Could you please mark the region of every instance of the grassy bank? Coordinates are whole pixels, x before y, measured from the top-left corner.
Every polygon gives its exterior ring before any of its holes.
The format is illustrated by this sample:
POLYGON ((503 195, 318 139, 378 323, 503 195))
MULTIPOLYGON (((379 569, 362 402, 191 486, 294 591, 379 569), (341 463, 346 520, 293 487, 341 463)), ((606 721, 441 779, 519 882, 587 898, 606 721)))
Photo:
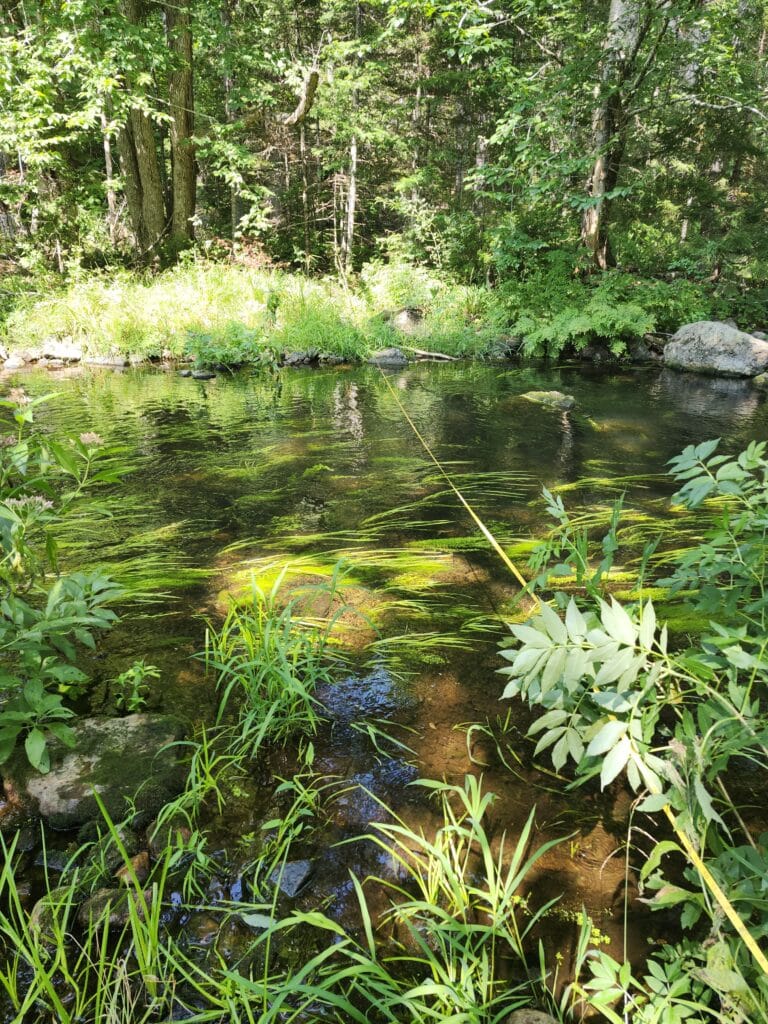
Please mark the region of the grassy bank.
POLYGON ((560 355, 598 342, 621 357, 631 341, 649 332, 672 332, 685 321, 731 315, 731 307, 704 286, 685 281, 651 281, 618 271, 592 277, 579 276, 565 253, 556 253, 533 273, 493 288, 452 283, 423 268, 403 263, 368 264, 350 285, 331 278, 309 278, 276 270, 192 260, 156 276, 122 271, 79 276, 50 293, 39 289, 17 299, 2 328, 4 345, 12 352, 36 351, 55 340, 73 341, 87 356, 117 354, 140 359, 193 355, 200 363, 236 364, 272 360, 292 351, 322 353, 353 360, 365 358, 372 351, 392 344, 425 348, 451 355, 485 357, 511 339, 528 355, 560 355), (396 313, 413 310, 405 333, 397 327, 396 313))

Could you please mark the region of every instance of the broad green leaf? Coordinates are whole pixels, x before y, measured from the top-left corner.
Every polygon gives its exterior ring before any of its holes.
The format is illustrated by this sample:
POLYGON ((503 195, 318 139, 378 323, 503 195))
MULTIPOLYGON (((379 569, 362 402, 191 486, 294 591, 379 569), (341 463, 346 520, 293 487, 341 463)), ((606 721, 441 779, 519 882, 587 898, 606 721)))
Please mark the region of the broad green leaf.
POLYGON ((653 644, 656 627, 656 615, 653 603, 649 600, 643 605, 640 621, 640 627, 638 636, 638 640, 641 647, 646 650, 650 650, 653 644))
POLYGON ((584 617, 578 608, 573 598, 571 598, 566 611, 565 622, 570 639, 574 642, 580 642, 585 638, 588 631, 588 627, 584 617))
POLYGON ((25 741, 25 748, 28 759, 32 766, 42 773, 46 773, 50 768, 50 757, 47 748, 46 738, 43 732, 37 728, 33 728, 29 733, 25 741))
POLYGON ((627 729, 627 724, 623 721, 612 719, 604 724, 599 731, 590 742, 587 748, 587 756, 599 756, 612 748, 621 738, 625 736, 627 729))
POLYGON ((558 644, 567 644, 568 640, 568 631, 565 625, 557 613, 549 606, 545 604, 541 604, 540 609, 540 617, 550 637, 558 644))
POLYGON ((632 751, 631 743, 628 737, 624 736, 608 753, 603 763, 600 774, 601 788, 604 788, 611 783, 624 768, 628 761, 632 751))
POLYGON ((612 638, 620 643, 633 646, 637 637, 637 629, 624 608, 612 597, 610 606, 601 600, 601 621, 606 631, 612 638))

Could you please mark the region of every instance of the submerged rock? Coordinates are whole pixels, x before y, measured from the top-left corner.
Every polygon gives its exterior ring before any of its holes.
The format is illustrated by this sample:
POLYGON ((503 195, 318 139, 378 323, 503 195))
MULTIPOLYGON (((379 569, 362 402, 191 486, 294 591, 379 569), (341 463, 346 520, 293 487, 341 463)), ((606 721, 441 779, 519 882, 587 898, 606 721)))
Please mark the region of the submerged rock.
POLYGON ((216 375, 213 371, 209 370, 192 370, 191 375, 192 379, 197 380, 202 380, 202 381, 214 379, 216 375))
POLYGON ((682 326, 664 349, 664 362, 668 367, 686 371, 730 377, 753 377, 768 369, 768 342, 760 340, 725 323, 713 321, 702 321, 682 326))
POLYGON ((311 861, 307 860, 290 861, 275 869, 270 876, 270 882, 278 886, 282 893, 290 898, 296 897, 307 884, 314 871, 314 867, 311 861))
POLYGON ((390 347, 373 352, 367 360, 369 364, 380 366, 404 366, 408 364, 408 358, 402 350, 396 347, 390 347))
POLYGON ((81 927, 87 928, 90 922, 101 924, 108 915, 108 927, 116 929, 125 927, 130 922, 131 904, 135 906, 140 921, 146 917, 146 910, 152 906, 153 893, 151 889, 143 891, 143 899, 132 889, 125 888, 119 889, 104 889, 98 890, 81 904, 76 918, 81 927))
POLYGON ((523 394, 520 397, 537 404, 562 411, 567 411, 574 407, 575 403, 574 397, 558 391, 532 391, 523 394))
POLYGON ((93 792, 98 793, 113 821, 118 821, 130 811, 129 801, 134 799, 138 815, 156 814, 160 807, 178 794, 184 786, 185 774, 177 760, 176 749, 165 749, 185 736, 185 728, 179 720, 171 716, 141 713, 121 718, 86 718, 74 724, 75 748, 70 749, 55 741, 50 742, 51 770, 43 776, 30 766, 23 750, 17 750, 3 768, 3 785, 33 812, 38 813, 55 828, 72 828, 102 817, 93 792))

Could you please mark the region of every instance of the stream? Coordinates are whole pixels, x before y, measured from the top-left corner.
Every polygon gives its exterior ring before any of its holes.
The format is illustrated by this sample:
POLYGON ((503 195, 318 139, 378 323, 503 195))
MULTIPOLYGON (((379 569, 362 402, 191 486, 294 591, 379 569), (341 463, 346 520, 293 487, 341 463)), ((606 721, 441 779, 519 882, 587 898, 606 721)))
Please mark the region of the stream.
MULTIPOLYGON (((88 667, 93 680, 86 707, 92 714, 115 714, 110 681, 139 657, 161 669, 149 695, 149 710, 174 712, 197 726, 214 721, 218 696, 197 655, 204 648, 206 621, 220 622, 229 595, 242 593, 252 578, 269 587, 285 566, 292 582, 326 579, 340 561, 346 569, 341 590, 350 607, 340 622, 350 661, 339 679, 319 691, 325 722, 314 742, 316 771, 338 784, 326 827, 301 854, 314 862, 314 873, 297 906, 317 907, 354 929, 357 907, 349 870, 361 877, 387 870, 373 843, 342 844, 393 809, 413 827, 429 829, 435 813, 423 790, 408 784, 420 777, 460 782, 466 773, 483 774, 484 788, 496 794, 492 827, 515 838, 535 804, 535 841, 568 837, 538 863, 531 879, 531 904, 562 896, 543 933, 546 946, 569 960, 577 913, 585 906, 616 957, 647 952, 647 936, 663 942, 665 923, 639 906, 624 852, 629 798, 617 785, 602 795, 594 786, 567 794, 546 761, 534 766, 526 710, 498 699, 503 688, 498 648, 518 587, 474 526, 410 429, 376 368, 285 369, 278 374, 222 373, 206 383, 151 369, 30 372, 8 378, 34 395, 57 392, 39 418, 45 429, 98 432, 132 468, 118 491, 103 498, 110 514, 86 546, 64 548, 65 560, 102 565, 130 591, 123 622, 106 637, 88 667), (625 898, 629 907, 629 930, 622 924, 625 898)), ((665 462, 691 443, 722 436, 724 452, 737 452, 751 440, 768 438, 765 399, 746 382, 703 378, 657 370, 454 363, 418 365, 388 373, 390 384, 453 480, 524 573, 531 543, 549 530, 541 488, 560 488, 566 506, 597 527, 623 492, 627 511, 618 568, 630 567, 645 541, 662 532, 666 546, 679 545, 697 524, 668 512, 673 486, 664 473, 665 462), (576 398, 570 413, 534 405, 520 396, 532 389, 562 391, 576 398)), ((275 777, 289 777, 296 767, 292 750, 276 752, 265 775, 243 788, 243 798, 216 822, 211 840, 235 865, 226 899, 238 895, 237 858, 247 859, 247 841, 270 811, 275 777)), ((205 929, 193 913, 189 931, 205 929)))

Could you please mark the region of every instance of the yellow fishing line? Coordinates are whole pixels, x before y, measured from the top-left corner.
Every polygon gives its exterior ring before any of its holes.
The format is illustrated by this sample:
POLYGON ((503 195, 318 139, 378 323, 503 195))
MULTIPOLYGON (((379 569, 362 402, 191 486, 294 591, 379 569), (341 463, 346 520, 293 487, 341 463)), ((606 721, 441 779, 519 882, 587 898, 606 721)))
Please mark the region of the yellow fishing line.
MULTIPOLYGON (((521 586, 526 591, 529 584, 496 539, 451 479, 431 449, 429 445, 409 415, 396 392, 385 374, 381 371, 383 379, 400 410, 429 457, 485 537, 521 586)), ((530 594, 537 606, 540 602, 538 596, 534 593, 530 594)))

